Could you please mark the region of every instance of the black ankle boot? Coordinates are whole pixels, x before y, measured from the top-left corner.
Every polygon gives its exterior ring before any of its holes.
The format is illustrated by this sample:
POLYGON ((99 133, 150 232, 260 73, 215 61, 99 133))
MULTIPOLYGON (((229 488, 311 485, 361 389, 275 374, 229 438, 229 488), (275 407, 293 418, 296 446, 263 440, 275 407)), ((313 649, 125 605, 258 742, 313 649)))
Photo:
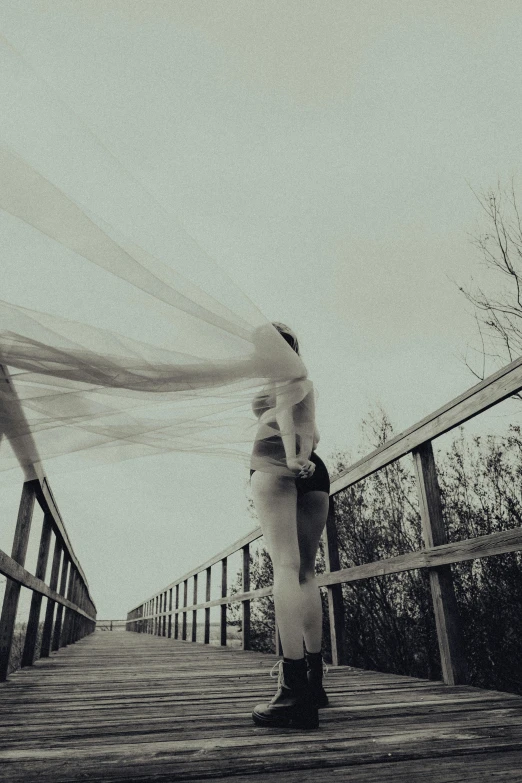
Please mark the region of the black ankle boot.
POLYGON ((318 708, 322 708, 328 706, 329 700, 322 683, 323 676, 323 672, 326 668, 321 653, 309 653, 305 651, 306 662, 308 670, 307 675, 311 693, 313 699, 318 708))
POLYGON ((318 727, 318 709, 311 696, 310 688, 308 683, 306 662, 304 658, 298 660, 278 661, 279 670, 278 689, 270 703, 257 705, 253 711, 252 716, 254 723, 260 726, 271 727, 289 727, 301 729, 314 729, 318 727))

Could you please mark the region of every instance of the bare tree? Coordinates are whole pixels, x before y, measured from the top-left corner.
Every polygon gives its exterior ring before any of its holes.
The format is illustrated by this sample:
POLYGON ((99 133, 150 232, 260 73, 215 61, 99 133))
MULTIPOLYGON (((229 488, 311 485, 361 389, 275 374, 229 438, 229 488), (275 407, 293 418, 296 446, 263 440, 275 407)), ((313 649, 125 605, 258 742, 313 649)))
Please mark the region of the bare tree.
POLYGON ((481 348, 471 350, 480 355, 477 363, 470 364, 467 351, 463 360, 472 373, 481 380, 491 371, 512 361, 522 354, 522 223, 513 179, 509 188, 504 188, 499 180, 496 187, 480 194, 473 191, 482 209, 485 220, 485 229, 470 239, 480 252, 483 267, 490 282, 479 284, 472 280, 468 287, 458 284, 459 289, 473 307, 481 348))

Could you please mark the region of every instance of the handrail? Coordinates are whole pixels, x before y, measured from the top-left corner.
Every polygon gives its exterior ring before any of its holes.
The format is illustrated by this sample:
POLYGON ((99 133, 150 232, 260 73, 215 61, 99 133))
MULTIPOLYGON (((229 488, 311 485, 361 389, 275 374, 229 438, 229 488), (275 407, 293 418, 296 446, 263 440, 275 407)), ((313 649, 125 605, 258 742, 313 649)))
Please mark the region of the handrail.
MULTIPOLYGON (((332 655, 334 666, 345 661, 344 641, 345 629, 342 584, 382 575, 417 569, 428 569, 444 681, 451 684, 465 683, 468 679, 450 565, 458 562, 522 550, 522 527, 448 544, 442 513, 440 493, 432 445, 433 440, 522 390, 522 356, 472 387, 370 453, 338 475, 331 482, 330 510, 325 532, 326 573, 318 575, 318 583, 328 590, 332 655), (424 549, 341 570, 335 523, 334 496, 407 454, 412 454, 417 485, 424 549)), ((187 615, 192 612, 192 642, 196 641, 197 611, 205 610, 204 643, 209 643, 210 608, 221 606, 221 644, 226 646, 226 606, 239 601, 242 605, 242 648, 249 649, 250 601, 272 595, 272 586, 250 591, 249 545, 262 535, 260 527, 256 527, 219 553, 173 582, 131 610, 127 618, 127 630, 179 638, 179 620, 181 615, 181 638, 187 641, 187 615), (243 591, 233 594, 228 593, 226 578, 228 557, 242 549, 243 555, 243 591), (221 562, 221 597, 210 600, 211 568, 221 562), (206 601, 197 602, 197 577, 206 571, 206 601), (188 604, 188 581, 194 579, 194 601, 188 604)), ((278 636, 276 628, 276 649, 279 653, 278 636)))
POLYGON ((20 591, 22 586, 32 590, 31 602, 21 658, 18 662, 22 667, 32 665, 37 656, 37 644, 40 639, 39 657, 48 657, 51 652, 76 641, 95 629, 96 609, 82 568, 74 552, 47 478, 44 474, 38 452, 7 367, 0 364, 0 384, 5 384, 2 397, 6 426, 0 437, 5 436, 11 444, 25 475, 11 555, 0 549, 0 573, 7 577, 0 621, 0 682, 7 678, 11 665, 20 591), (35 501, 44 513, 35 575, 24 568, 29 541, 35 501), (47 599, 45 618, 42 629, 39 622, 42 597, 47 599), (45 579, 53 535, 54 547, 48 584, 45 579), (20 432, 24 433, 23 441, 16 437, 20 432))
POLYGON ((455 398, 370 453, 338 475, 332 481, 331 494, 333 495, 365 478, 394 461, 406 455, 423 444, 433 440, 515 394, 522 389, 522 356, 455 398))

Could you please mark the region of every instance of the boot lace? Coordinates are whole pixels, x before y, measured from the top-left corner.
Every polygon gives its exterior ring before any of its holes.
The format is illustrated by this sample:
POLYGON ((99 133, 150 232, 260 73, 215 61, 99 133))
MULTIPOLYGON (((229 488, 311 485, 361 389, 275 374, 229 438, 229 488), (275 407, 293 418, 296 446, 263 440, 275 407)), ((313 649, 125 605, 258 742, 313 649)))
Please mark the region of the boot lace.
POLYGON ((281 685, 283 680, 283 660, 280 660, 275 663, 270 672, 270 676, 273 678, 278 677, 278 685, 281 685))
MULTIPOLYGON (((270 676, 273 678, 278 677, 279 683, 280 683, 283 673, 283 660, 280 660, 275 663, 270 672, 270 676)), ((327 675, 329 671, 328 665, 322 659, 323 677, 327 675)))

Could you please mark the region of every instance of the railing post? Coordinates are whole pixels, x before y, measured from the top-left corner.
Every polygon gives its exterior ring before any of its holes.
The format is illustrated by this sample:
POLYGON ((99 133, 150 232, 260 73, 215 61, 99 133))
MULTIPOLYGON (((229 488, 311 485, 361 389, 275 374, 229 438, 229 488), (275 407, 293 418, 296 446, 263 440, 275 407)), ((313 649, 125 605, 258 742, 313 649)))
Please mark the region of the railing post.
MULTIPOLYGON (((197 638, 197 610, 193 610, 192 615, 192 629, 191 638, 192 642, 196 642, 197 638)), ((197 604, 198 584, 198 574, 195 574, 193 578, 193 604, 196 605, 197 604)))
MULTIPOLYGON (((77 626, 78 614, 73 610, 71 610, 70 629, 69 634, 70 644, 77 642, 77 626)), ((81 578, 79 573, 75 568, 75 577, 72 596, 71 600, 75 605, 79 605, 79 597, 81 586, 81 578)))
MULTIPOLYGON (((346 664, 345 625, 345 617, 343 597, 341 584, 327 586, 332 664, 336 666, 346 664)), ((325 561, 327 571, 332 572, 340 569, 340 565, 337 530, 335 520, 335 508, 334 499, 331 495, 329 502, 329 508, 325 532, 325 561)))
MULTIPOLYGON (((182 614, 182 640, 186 641, 187 635, 187 613, 185 609, 182 614)), ((183 605, 185 608, 188 604, 188 579, 185 579, 183 585, 184 583, 183 605)))
MULTIPOLYGON (((205 609, 204 637, 204 643, 209 645, 210 641, 210 606, 205 609)), ((211 599, 211 565, 206 570, 206 595, 205 599, 208 603, 211 599)))
MULTIPOLYGON (((251 615, 250 610, 251 608, 249 599, 242 602, 242 650, 250 650, 250 623, 251 615)), ((242 589, 244 593, 250 592, 250 548, 248 543, 242 547, 243 557, 242 580, 242 589)))
POLYGON ((176 584, 175 601, 175 609, 174 632, 174 638, 177 640, 179 636, 179 584, 176 584))
MULTIPOLYGON (((429 574, 444 683, 453 685, 466 683, 468 676, 459 623, 459 618, 450 564, 429 568, 429 574)), ((412 450, 416 475, 423 540, 426 547, 432 547, 448 543, 442 512, 442 506, 432 445, 429 441, 412 450)))
POLYGON ((277 619, 275 622, 275 633, 274 631, 275 639, 275 653, 278 657, 283 655, 283 650, 281 640, 277 623, 277 619))
POLYGON ((168 630, 167 634, 168 638, 171 638, 172 634, 172 597, 173 599, 172 592, 172 588, 170 588, 169 593, 169 607, 168 612, 169 610, 168 623, 168 630))
MULTIPOLYGON (((65 608, 64 618, 60 640, 60 647, 64 647, 68 645, 69 641, 69 632, 71 616, 71 609, 65 608)), ((73 592, 74 583, 76 575, 76 570, 73 563, 70 561, 67 591, 66 596, 67 600, 71 601, 73 592)))
MULTIPOLYGON (((52 651, 56 651, 60 648, 61 644, 63 612, 64 608, 62 604, 58 604, 57 609, 52 642, 52 651)), ((69 569, 72 565, 66 550, 64 548, 62 564, 62 570, 60 580, 59 594, 64 598, 65 595, 69 569)))
MULTIPOLYGON (((0 681, 6 681, 15 627, 20 592, 21 588, 19 584, 8 578, 6 584, 1 616, 0 621, 0 681)), ((29 481, 24 483, 22 491, 14 537, 11 557, 23 567, 25 563, 35 499, 35 482, 29 481)))
POLYGON ((166 630, 167 618, 166 614, 167 610, 167 592, 166 590, 163 596, 163 625, 162 634, 165 638, 166 634, 166 630))
MULTIPOLYGON (((34 665, 35 651, 39 627, 39 622, 42 599, 42 595, 34 591, 32 595, 28 621, 27 626, 21 663, 21 667, 34 665)), ((48 514, 44 514, 40 542, 35 575, 39 579, 44 580, 46 571, 49 553, 52 528, 51 519, 48 514)))
MULTIPOLYGON (((76 615, 74 610, 69 610, 69 616, 67 637, 66 644, 67 645, 74 643, 75 621, 76 615)), ((73 581, 70 600, 74 604, 78 603, 76 601, 80 576, 75 566, 73 573, 73 581)))
MULTIPOLYGON (((46 612, 45 617, 40 650, 40 657, 49 657, 51 643, 55 603, 52 599, 47 599, 46 612)), ((58 580, 62 551, 62 546, 60 538, 56 535, 51 570, 50 581, 49 585, 51 590, 57 591, 58 580)))
MULTIPOLYGON (((226 603, 222 603, 220 609, 221 609, 220 626, 220 644, 225 647, 227 643, 227 607, 226 603)), ((221 560, 222 566, 222 573, 221 596, 223 598, 227 596, 227 556, 221 560)))

